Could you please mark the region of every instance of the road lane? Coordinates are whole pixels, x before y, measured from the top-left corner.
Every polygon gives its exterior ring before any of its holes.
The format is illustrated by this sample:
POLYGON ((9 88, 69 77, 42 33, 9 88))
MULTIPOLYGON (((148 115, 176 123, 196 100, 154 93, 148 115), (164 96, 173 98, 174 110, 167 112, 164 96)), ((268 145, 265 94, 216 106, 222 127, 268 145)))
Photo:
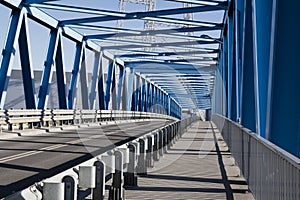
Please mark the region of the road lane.
POLYGON ((144 121, 110 125, 89 127, 82 128, 75 130, 70 130, 48 135, 47 134, 36 136, 21 137, 10 139, 0 140, 0 197, 4 197, 16 191, 23 189, 33 184, 33 183, 54 175, 81 163, 114 147, 127 142, 139 136, 150 132, 167 124, 171 123, 171 121, 153 121, 144 121))

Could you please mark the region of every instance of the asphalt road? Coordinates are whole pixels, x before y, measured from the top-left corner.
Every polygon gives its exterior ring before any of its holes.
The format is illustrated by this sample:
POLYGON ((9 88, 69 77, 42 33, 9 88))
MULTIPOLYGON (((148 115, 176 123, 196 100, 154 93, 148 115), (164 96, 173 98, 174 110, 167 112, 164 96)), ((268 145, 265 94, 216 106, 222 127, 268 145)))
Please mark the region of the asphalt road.
POLYGON ((0 198, 4 197, 21 190, 37 182, 66 170, 108 150, 125 143, 149 132, 172 122, 173 121, 163 121, 154 120, 150 121, 129 122, 118 124, 91 126, 77 129, 60 131, 55 133, 49 133, 39 134, 35 136, 22 136, 11 139, 0 139, 0 198))

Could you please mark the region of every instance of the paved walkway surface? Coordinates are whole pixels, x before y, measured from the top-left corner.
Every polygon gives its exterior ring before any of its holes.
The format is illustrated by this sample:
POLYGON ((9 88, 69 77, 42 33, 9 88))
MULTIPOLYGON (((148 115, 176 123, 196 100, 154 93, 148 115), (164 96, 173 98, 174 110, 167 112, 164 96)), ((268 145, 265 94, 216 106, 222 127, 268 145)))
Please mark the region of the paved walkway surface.
POLYGON ((235 199, 246 200, 254 199, 252 195, 248 190, 248 187, 244 179, 240 174, 239 168, 234 165, 234 160, 230 153, 222 137, 216 127, 209 122, 197 122, 192 125, 182 137, 164 156, 160 161, 155 163, 154 169, 149 169, 148 176, 138 178, 138 187, 133 187, 125 190, 125 199, 167 199, 171 200, 176 199, 214 199, 235 199))

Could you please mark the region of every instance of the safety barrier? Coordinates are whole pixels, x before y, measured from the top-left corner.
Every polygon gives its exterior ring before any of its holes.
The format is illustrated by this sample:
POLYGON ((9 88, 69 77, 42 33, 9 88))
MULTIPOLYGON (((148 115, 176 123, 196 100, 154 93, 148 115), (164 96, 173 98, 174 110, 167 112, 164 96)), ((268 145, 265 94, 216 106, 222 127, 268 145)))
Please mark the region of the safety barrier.
MULTIPOLYGON (((37 183, 26 189, 5 199, 8 200, 19 198, 28 199, 32 198, 36 199, 51 200, 73 200, 79 198, 78 188, 82 189, 89 190, 93 200, 102 200, 105 198, 111 200, 118 200, 125 199, 125 188, 138 185, 138 176, 143 176, 147 175, 147 168, 154 168, 154 162, 160 160, 171 147, 181 136, 184 130, 193 122, 199 120, 198 116, 193 118, 185 119, 181 121, 178 120, 172 123, 151 132, 122 145, 108 151, 61 173, 37 183), (105 197, 105 188, 108 187, 108 195, 105 197)), ((144 116, 142 114, 138 116, 144 116)))
POLYGON ((75 124, 94 123, 109 121, 131 120, 144 119, 171 119, 176 120, 175 118, 168 116, 160 114, 155 113, 139 112, 130 111, 110 110, 70 110, 64 109, 42 110, 18 109, 11 109, 9 110, 0 110, 0 126, 1 132, 7 125, 7 130, 12 130, 17 129, 22 130, 25 128, 36 128, 54 126, 71 125, 75 124))
POLYGON ((274 200, 285 199, 300 199, 300 159, 290 154, 289 153, 240 125, 220 115, 214 115, 212 119, 213 121, 221 132, 238 166, 240 167, 241 171, 248 183, 249 188, 254 195, 256 199, 263 199, 261 200, 270 199, 274 200))

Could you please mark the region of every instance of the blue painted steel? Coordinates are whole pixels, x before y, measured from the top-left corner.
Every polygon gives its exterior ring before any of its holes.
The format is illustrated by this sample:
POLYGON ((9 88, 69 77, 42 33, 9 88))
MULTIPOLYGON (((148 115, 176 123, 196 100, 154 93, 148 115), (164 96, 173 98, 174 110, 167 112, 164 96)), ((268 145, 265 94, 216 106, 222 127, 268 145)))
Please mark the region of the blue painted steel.
POLYGON ((138 111, 136 110, 137 106, 137 95, 136 88, 137 90, 136 81, 136 76, 133 72, 132 77, 132 81, 133 79, 132 84, 132 92, 131 107, 131 111, 138 111))
POLYGON ((38 98, 38 109, 44 109, 47 105, 48 94, 51 80, 52 80, 53 69, 54 61, 56 54, 56 53, 58 42, 60 35, 58 30, 54 29, 52 29, 50 34, 50 38, 46 61, 44 65, 43 75, 41 81, 38 98))
POLYGON ((132 110, 132 105, 134 98, 134 73, 133 69, 129 68, 127 69, 129 69, 127 86, 127 95, 126 93, 127 100, 127 110, 132 110))
MULTIPOLYGON (((126 15, 121 16, 119 15, 124 13, 119 13, 111 11, 109 12, 111 13, 105 13, 111 15, 115 13, 116 14, 119 16, 107 16, 95 17, 67 20, 63 21, 62 24, 77 24, 88 23, 92 23, 115 20, 126 19, 139 19, 151 17, 157 17, 163 15, 163 16, 181 14, 199 12, 215 11, 220 10, 226 10, 227 8, 227 2, 222 2, 217 5, 211 6, 197 6, 181 8, 168 9, 164 10, 159 10, 143 12, 138 12, 126 13, 126 15)), ((44 5, 56 5, 54 4, 49 4, 45 3, 44 5)), ((68 6, 69 9, 73 7, 69 6, 68 6)), ((98 10, 99 13, 102 10, 98 10)), ((61 8, 61 5, 57 5, 60 6, 61 8)))
POLYGON ((234 51, 234 17, 232 14, 234 13, 230 13, 228 17, 228 30, 227 28, 228 34, 228 55, 227 53, 228 61, 228 77, 227 82, 228 80, 228 90, 227 88, 228 94, 227 98, 228 100, 228 118, 233 119, 231 120, 236 121, 235 116, 236 118, 235 111, 235 103, 234 105, 235 99, 235 89, 234 84, 235 74, 234 57, 233 59, 234 51))
POLYGON ((140 111, 141 113, 142 109, 142 81, 140 76, 136 76, 136 90, 137 94, 136 97, 137 99, 136 98, 137 105, 136 103, 137 109, 137 111, 140 111))
POLYGON ((270 64, 271 69, 269 74, 270 76, 268 107, 268 120, 267 135, 270 140, 277 145, 288 151, 296 156, 300 157, 300 126, 299 122, 300 110, 299 104, 300 100, 299 86, 300 82, 299 76, 300 72, 299 64, 300 26, 298 26, 300 14, 299 9, 300 5, 300 1, 284 1, 274 0, 274 3, 272 19, 271 55, 270 64))
POLYGON ((4 107, 8 85, 9 80, 11 72, 11 68, 15 54, 15 50, 17 47, 18 37, 23 19, 23 13, 20 12, 22 11, 14 10, 12 12, 9 28, 8 34, 6 40, 5 47, 2 53, 3 58, 2 59, 0 71, 0 109, 3 109, 4 107))
POLYGON ((83 51, 82 60, 80 72, 80 77, 81 95, 82 105, 82 109, 89 109, 88 89, 87 74, 86 58, 86 54, 84 49, 83 51))
POLYGON ((226 102, 226 117, 229 118, 229 114, 230 110, 228 104, 229 106, 229 96, 230 94, 228 90, 229 86, 228 76, 229 72, 228 61, 228 39, 227 32, 225 33, 224 31, 224 35, 223 52, 224 57, 223 61, 224 63, 223 68, 224 70, 223 75, 223 79, 226 92, 225 90, 225 92, 226 98, 225 96, 226 102))
POLYGON ((103 52, 101 52, 102 56, 100 62, 100 66, 98 85, 98 92, 99 108, 100 110, 104 110, 105 108, 105 100, 104 85, 104 81, 103 66, 103 62, 102 64, 103 58, 103 52))
POLYGON ((254 57, 255 61, 254 64, 255 68, 254 73, 255 80, 256 114, 256 122, 257 132, 261 137, 266 137, 266 122, 267 104, 268 94, 267 92, 268 88, 269 72, 270 50, 271 32, 272 10, 272 4, 273 0, 267 0, 261 1, 257 0, 253 0, 253 9, 254 17, 253 21, 254 37, 254 46, 255 44, 254 57))
POLYGON ((98 52, 96 52, 94 56, 95 56, 94 61, 94 65, 93 69, 92 78, 91 87, 89 97, 89 109, 95 109, 95 105, 97 89, 96 87, 99 80, 98 80, 101 75, 99 74, 100 72, 100 62, 102 58, 102 53, 98 52))
POLYGON ((117 110, 117 93, 116 89, 117 91, 116 80, 116 72, 118 67, 119 69, 119 65, 115 62, 115 65, 112 76, 111 92, 112 109, 113 110, 117 110))
POLYGON ((243 55, 243 67, 242 88, 241 111, 241 124, 251 130, 255 132, 256 131, 255 114, 254 81, 254 74, 253 43, 253 38, 252 19, 252 15, 251 2, 247 1, 245 5, 245 11, 244 38, 243 44, 244 48, 243 55))
POLYGON ((103 34, 89 35, 85 36, 85 39, 101 39, 112 38, 116 36, 119 37, 124 37, 140 35, 147 35, 166 34, 178 33, 191 32, 212 31, 217 30, 222 30, 223 27, 220 25, 212 27, 195 27, 177 28, 170 29, 156 30, 140 31, 137 33, 119 33, 107 34, 103 34))
POLYGON ((115 61, 113 61, 111 62, 110 63, 108 67, 108 71, 106 83, 105 102, 105 109, 108 109, 111 95, 112 80, 115 66, 115 61))
POLYGON ((122 66, 118 66, 120 67, 118 80, 117 93, 117 110, 120 110, 121 101, 122 97, 123 86, 124 80, 124 74, 125 68, 122 66))
POLYGON ((243 37, 243 28, 244 20, 243 22, 244 10, 244 0, 236 0, 235 5, 236 6, 235 11, 235 25, 236 27, 235 32, 236 42, 235 40, 236 47, 235 45, 236 51, 235 49, 236 77, 236 91, 237 113, 237 117, 238 121, 240 121, 241 111, 241 91, 242 71, 242 53, 243 49, 242 45, 243 37))
POLYGON ((66 90, 66 81, 64 69, 63 58, 63 49, 62 44, 61 37, 60 35, 58 42, 57 50, 55 60, 56 71, 57 83, 58 92, 59 108, 62 109, 67 109, 67 105, 66 90))
POLYGON ((27 18, 28 17, 24 16, 21 29, 20 32, 19 40, 20 58, 22 70, 23 83, 24 89, 26 108, 29 109, 36 109, 36 96, 34 80, 34 74, 32 69, 31 52, 30 45, 28 27, 27 22, 27 18))
POLYGON ((77 43, 76 48, 74 64, 73 66, 71 78, 68 95, 68 107, 69 109, 73 109, 74 104, 74 100, 76 96, 77 84, 78 75, 81 67, 82 58, 83 52, 83 48, 84 48, 82 43, 77 43))

